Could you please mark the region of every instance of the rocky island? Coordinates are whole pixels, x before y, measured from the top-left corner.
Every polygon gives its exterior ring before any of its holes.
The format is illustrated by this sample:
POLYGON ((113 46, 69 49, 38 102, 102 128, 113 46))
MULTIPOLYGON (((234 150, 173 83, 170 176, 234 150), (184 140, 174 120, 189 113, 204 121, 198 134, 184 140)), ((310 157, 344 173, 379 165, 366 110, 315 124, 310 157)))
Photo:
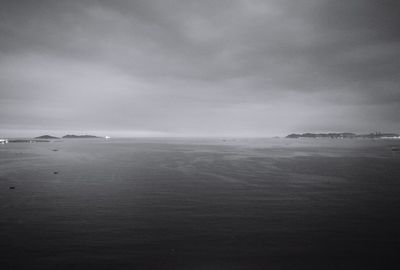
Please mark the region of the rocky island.
POLYGON ((395 133, 380 133, 380 132, 365 134, 358 134, 346 132, 342 133, 306 133, 298 134, 294 133, 287 136, 285 137, 288 138, 296 138, 294 139, 301 138, 328 138, 339 139, 348 138, 352 139, 354 138, 375 139, 400 139, 400 135, 395 133))
POLYGON ((33 138, 36 139, 47 139, 45 140, 52 139, 60 139, 60 138, 48 135, 43 135, 41 136, 33 138))
MULTIPOLYGON (((28 138, 6 139, 0 139, 0 144, 15 143, 27 143, 46 142, 51 142, 51 140, 56 140, 62 138, 57 137, 49 135, 43 135, 33 138, 34 139, 28 138)), ((98 136, 90 135, 66 135, 62 137, 64 139, 71 139, 90 138, 103 138, 98 136)), ((107 135, 106 139, 110 138, 107 135)))
POLYGON ((66 135, 62 137, 62 138, 66 139, 70 139, 70 138, 74 139, 79 138, 102 138, 97 136, 91 135, 66 135))

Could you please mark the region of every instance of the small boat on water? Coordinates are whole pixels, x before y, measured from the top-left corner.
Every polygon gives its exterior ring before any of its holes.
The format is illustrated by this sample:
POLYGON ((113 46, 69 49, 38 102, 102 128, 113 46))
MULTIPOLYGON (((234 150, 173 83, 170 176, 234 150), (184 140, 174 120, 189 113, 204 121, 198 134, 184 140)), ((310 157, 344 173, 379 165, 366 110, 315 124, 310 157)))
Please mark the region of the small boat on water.
POLYGON ((7 144, 8 143, 8 139, 0 139, 0 144, 7 144))

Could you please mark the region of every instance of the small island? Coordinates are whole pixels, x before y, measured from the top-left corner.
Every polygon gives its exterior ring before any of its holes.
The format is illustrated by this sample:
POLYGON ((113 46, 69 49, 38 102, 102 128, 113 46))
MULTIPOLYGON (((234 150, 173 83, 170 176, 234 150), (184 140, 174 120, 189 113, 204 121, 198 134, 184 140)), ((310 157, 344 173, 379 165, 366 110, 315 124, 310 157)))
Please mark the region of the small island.
POLYGON ((45 140, 52 139, 60 139, 60 138, 48 135, 43 135, 41 136, 33 138, 36 139, 47 139, 45 140))
POLYGON ((299 138, 323 138, 342 139, 347 138, 352 139, 356 138, 371 139, 400 139, 400 135, 395 133, 380 133, 380 132, 365 134, 357 134, 348 132, 345 132, 341 133, 306 133, 298 134, 294 133, 286 136, 286 138, 296 139, 299 138))
MULTIPOLYGON (((61 138, 53 136, 49 135, 41 135, 43 136, 34 137, 33 139, 29 138, 3 139, 2 137, 0 140, 0 144, 15 143, 28 143, 47 142, 52 142, 52 140, 57 140, 61 139, 61 138)), ((83 139, 98 138, 102 138, 104 137, 100 137, 92 135, 66 135, 62 137, 64 139, 83 139)), ((107 136, 104 138, 109 139, 110 137, 107 136)))
POLYGON ((86 138, 102 138, 97 136, 91 135, 72 135, 68 134, 70 135, 66 135, 61 138, 68 139, 86 138))

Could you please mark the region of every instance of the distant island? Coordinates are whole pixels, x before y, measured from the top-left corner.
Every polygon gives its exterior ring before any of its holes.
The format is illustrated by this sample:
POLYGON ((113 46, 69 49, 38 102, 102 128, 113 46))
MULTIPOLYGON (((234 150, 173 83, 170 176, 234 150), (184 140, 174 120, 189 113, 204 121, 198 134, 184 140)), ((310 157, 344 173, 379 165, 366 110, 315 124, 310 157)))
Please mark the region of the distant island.
POLYGON ((35 139, 60 139, 60 138, 48 135, 43 135, 41 136, 33 138, 35 139))
MULTIPOLYGON (((61 138, 49 135, 41 135, 43 136, 39 136, 32 139, 6 139, 0 138, 0 144, 15 143, 28 143, 47 142, 51 142, 51 140, 56 140, 61 138)), ((77 139, 84 138, 82 139, 95 138, 104 138, 92 135, 73 135, 69 134, 62 137, 62 138, 67 139, 77 139)), ((106 135, 105 139, 110 139, 110 137, 106 135)))
POLYGON ((381 133, 379 132, 367 134, 357 134, 353 133, 346 132, 342 133, 308 133, 296 134, 294 133, 286 136, 286 138, 295 138, 293 139, 302 138, 326 138, 339 139, 348 138, 352 139, 354 138, 375 139, 400 139, 400 135, 399 134, 391 133, 381 133))
MULTIPOLYGON (((92 135, 77 135, 69 134, 62 137, 62 138, 67 139, 73 138, 71 139, 80 138, 103 138, 101 137, 100 137, 92 135)), ((41 139, 46 140, 61 139, 58 137, 57 137, 49 135, 43 135, 41 136, 36 137, 33 139, 41 139)))
POLYGON ((71 139, 80 138, 102 138, 97 136, 91 135, 66 135, 61 138, 64 138, 68 139, 73 138, 71 139))

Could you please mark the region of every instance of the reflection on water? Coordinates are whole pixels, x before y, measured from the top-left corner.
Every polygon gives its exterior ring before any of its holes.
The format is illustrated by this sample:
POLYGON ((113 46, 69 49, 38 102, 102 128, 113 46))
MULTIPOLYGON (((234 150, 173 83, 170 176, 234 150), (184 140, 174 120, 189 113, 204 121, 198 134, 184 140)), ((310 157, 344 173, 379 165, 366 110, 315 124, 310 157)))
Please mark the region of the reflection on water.
POLYGON ((383 269, 394 263, 400 246, 400 217, 397 213, 400 205, 400 155, 391 148, 400 146, 397 141, 343 140, 238 139, 225 141, 218 139, 114 139, 110 140, 66 140, 49 143, 0 145, 0 238, 1 264, 9 268, 46 269, 204 269, 383 269))

